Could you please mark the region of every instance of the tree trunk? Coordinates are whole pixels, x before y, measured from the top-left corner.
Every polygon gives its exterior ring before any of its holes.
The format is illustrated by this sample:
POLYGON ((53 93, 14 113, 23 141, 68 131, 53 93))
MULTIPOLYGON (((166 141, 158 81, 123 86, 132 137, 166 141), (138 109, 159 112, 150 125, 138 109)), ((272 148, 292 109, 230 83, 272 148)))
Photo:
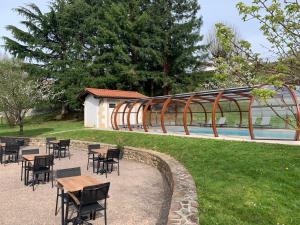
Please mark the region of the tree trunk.
POLYGON ((63 119, 68 112, 67 108, 67 104, 64 102, 63 101, 61 111, 61 115, 60 115, 62 119, 63 119))
POLYGON ((20 136, 24 134, 24 131, 23 126, 24 128, 23 122, 19 124, 19 129, 20 127, 19 132, 20 136))
POLYGON ((20 112, 19 113, 19 134, 20 136, 23 135, 24 131, 23 126, 24 128, 24 120, 23 122, 24 118, 22 115, 22 111, 20 112))
POLYGON ((15 116, 12 116, 12 114, 6 111, 4 111, 6 121, 10 127, 14 127, 17 123, 17 120, 15 116))

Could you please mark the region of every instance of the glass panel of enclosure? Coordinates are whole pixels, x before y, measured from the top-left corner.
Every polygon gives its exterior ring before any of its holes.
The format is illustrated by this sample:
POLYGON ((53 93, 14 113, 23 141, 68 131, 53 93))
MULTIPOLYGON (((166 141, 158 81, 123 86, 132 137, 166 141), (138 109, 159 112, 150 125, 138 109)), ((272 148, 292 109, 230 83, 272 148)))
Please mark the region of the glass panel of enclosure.
POLYGON ((256 99, 252 106, 252 117, 255 139, 283 139, 294 140, 295 136, 295 131, 297 119, 296 115, 297 113, 297 109, 292 97, 290 90, 286 87, 278 89, 272 86, 265 86, 265 88, 276 91, 276 95, 266 100, 260 100, 256 99))

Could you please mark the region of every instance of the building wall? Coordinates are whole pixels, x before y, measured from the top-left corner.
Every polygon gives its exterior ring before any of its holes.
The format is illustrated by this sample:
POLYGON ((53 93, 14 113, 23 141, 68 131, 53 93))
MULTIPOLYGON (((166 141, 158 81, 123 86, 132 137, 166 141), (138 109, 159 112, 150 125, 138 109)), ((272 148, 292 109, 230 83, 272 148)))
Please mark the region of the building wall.
POLYGON ((85 100, 84 105, 84 126, 87 127, 97 127, 98 121, 99 102, 99 99, 96 98, 95 99, 93 95, 88 95, 85 100))
MULTIPOLYGON (((109 98, 94 98, 93 95, 88 95, 85 100, 84 105, 84 126, 89 127, 107 129, 112 129, 111 123, 112 113, 114 110, 113 106, 117 106, 123 100, 119 99, 109 98)), ((132 126, 136 125, 136 113, 140 105, 136 104, 133 109, 130 118, 130 122, 132 126)), ((118 124, 122 127, 122 113, 124 109, 125 105, 124 105, 119 109, 118 120, 118 124)), ((142 122, 142 110, 141 110, 138 117, 138 123, 141 124, 142 122)), ((124 125, 127 125, 127 112, 125 114, 124 121, 124 125)), ((126 112, 130 109, 127 108, 126 112)))

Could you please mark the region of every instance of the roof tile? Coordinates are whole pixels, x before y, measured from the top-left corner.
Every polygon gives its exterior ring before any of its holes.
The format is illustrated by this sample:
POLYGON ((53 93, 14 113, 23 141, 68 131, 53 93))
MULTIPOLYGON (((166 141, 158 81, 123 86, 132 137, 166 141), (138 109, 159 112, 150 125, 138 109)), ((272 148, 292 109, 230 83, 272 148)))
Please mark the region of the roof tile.
POLYGON ((86 88, 85 91, 99 97, 117 98, 134 99, 135 99, 147 98, 148 97, 140 93, 133 91, 112 90, 108 89, 87 88, 86 88))

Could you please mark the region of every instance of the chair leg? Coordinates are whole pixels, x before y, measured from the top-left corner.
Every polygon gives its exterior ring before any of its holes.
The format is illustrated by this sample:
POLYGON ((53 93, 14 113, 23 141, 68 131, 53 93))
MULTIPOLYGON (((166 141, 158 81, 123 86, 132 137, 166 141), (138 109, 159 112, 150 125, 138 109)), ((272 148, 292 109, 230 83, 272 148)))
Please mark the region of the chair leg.
POLYGON ((55 213, 55 217, 58 213, 57 211, 58 205, 59 191, 59 190, 58 186, 57 188, 57 192, 56 201, 55 213))
POLYGON ((105 207, 104 213, 105 225, 107 225, 107 218, 106 209, 105 207))
POLYGON ((87 166, 87 171, 89 168, 89 155, 88 157, 87 166))
POLYGON ((93 162, 92 160, 93 164, 93 174, 95 172, 95 168, 94 164, 95 160, 94 155, 93 153, 93 162))
POLYGON ((26 164, 25 166, 25 176, 24 174, 25 178, 24 177, 25 181, 25 185, 28 185, 29 169, 27 168, 26 170, 26 164))
POLYGON ((35 180, 35 176, 33 172, 32 174, 32 178, 33 178, 32 182, 33 192, 34 190, 35 180))
POLYGON ((119 160, 118 163, 118 177, 120 175, 119 164, 119 160))
MULTIPOLYGON (((69 205, 69 199, 67 200, 66 209, 65 220, 65 224, 68 224, 68 219, 69 205)), ((62 198, 64 197, 62 196, 61 196, 62 198)))
POLYGON ((105 171, 106 175, 106 179, 107 177, 108 167, 108 163, 106 163, 106 169, 105 171))
MULTIPOLYGON (((53 173, 53 165, 52 168, 51 173, 51 177, 52 189, 54 187, 53 182, 54 178, 53 173)), ((49 173, 49 175, 50 175, 50 174, 49 173)))
POLYGON ((21 171, 21 182, 23 179, 23 162, 22 160, 21 171))

